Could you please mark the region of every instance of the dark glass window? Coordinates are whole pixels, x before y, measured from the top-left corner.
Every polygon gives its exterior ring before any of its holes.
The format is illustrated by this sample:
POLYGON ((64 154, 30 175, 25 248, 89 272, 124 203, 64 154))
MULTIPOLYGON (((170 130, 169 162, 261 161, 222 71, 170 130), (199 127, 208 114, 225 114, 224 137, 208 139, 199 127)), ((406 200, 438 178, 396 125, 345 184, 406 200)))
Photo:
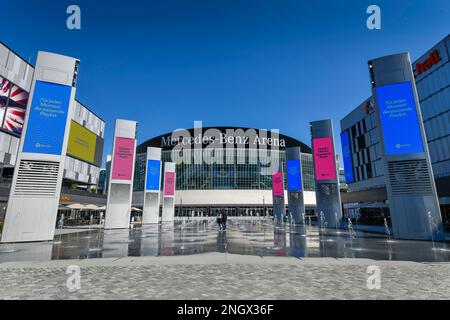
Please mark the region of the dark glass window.
POLYGON ((368 179, 373 178, 373 176, 372 167, 370 163, 366 165, 367 177, 368 179))
POLYGON ((357 139, 357 141, 359 149, 363 149, 366 148, 365 137, 363 134, 361 137, 360 135, 357 139))
POLYGON ((351 128, 352 139, 353 138, 355 138, 357 134, 356 131, 356 125, 353 125, 351 128))

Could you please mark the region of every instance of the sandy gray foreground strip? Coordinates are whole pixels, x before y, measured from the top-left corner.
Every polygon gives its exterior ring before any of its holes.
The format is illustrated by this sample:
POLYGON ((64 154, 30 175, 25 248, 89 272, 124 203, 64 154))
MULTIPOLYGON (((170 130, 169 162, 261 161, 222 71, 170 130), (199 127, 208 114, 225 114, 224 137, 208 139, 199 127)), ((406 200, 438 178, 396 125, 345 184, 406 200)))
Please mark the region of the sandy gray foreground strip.
POLYGON ((39 262, 9 262, 0 264, 0 299, 185 299, 189 300, 208 299, 400 299, 450 299, 450 263, 422 263, 402 261, 379 261, 364 259, 307 258, 302 260, 289 257, 265 257, 238 255, 222 253, 209 253, 200 255, 161 257, 136 257, 76 260, 63 260, 39 262), (75 265, 80 267, 80 289, 72 291, 67 286, 67 267, 75 265), (381 272, 380 289, 368 289, 367 280, 373 273, 368 273, 368 266, 377 266, 381 272))

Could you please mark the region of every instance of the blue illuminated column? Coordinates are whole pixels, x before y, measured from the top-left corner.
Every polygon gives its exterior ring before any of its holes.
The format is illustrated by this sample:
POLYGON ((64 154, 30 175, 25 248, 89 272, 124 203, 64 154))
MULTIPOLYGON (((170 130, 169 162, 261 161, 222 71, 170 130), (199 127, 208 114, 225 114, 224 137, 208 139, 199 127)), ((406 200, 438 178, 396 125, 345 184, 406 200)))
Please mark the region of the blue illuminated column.
POLYGON ((369 67, 376 113, 383 152, 386 182, 393 233, 396 238, 425 240, 443 238, 442 222, 436 189, 423 124, 409 53, 403 53, 375 59, 369 62, 369 67))
POLYGON ((160 201, 161 169, 162 171, 161 158, 162 149, 158 148, 148 147, 147 150, 146 168, 145 183, 144 194, 143 217, 143 224, 154 224, 159 222, 160 201))
POLYGON ((53 240, 65 161, 69 128, 74 102, 79 61, 73 58, 46 52, 39 52, 37 59, 25 120, 24 127, 10 193, 2 238, 2 242, 24 242, 53 240))
POLYGON ((303 193, 302 175, 301 160, 301 149, 298 147, 291 148, 286 148, 286 168, 288 196, 288 205, 290 214, 292 218, 292 222, 295 224, 304 224, 304 219, 305 209, 303 193))
POLYGON ((333 134, 332 120, 318 120, 310 123, 311 129, 314 168, 316 192, 316 197, 318 220, 320 224, 326 224, 327 227, 339 227, 342 216, 342 212, 341 199, 338 178, 338 170, 337 166, 333 134))

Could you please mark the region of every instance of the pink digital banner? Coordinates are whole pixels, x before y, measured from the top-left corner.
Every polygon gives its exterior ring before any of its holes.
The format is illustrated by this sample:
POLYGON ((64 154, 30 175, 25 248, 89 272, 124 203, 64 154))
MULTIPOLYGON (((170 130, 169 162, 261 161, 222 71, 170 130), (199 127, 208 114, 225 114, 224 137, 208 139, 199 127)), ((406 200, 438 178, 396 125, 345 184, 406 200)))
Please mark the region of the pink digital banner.
POLYGON ((132 179, 134 159, 135 140, 130 138, 125 138, 117 137, 115 141, 115 145, 113 162, 112 177, 113 180, 124 180, 129 181, 132 179))
POLYGON ((283 176, 281 171, 279 171, 277 172, 272 174, 272 186, 273 196, 284 196, 283 180, 283 176))
POLYGON ((175 173, 173 172, 167 172, 165 173, 164 190, 164 196, 174 196, 175 194, 175 173))
POLYGON ((324 138, 317 138, 313 139, 314 154, 315 172, 316 178, 318 181, 325 180, 337 180, 336 171, 335 155, 334 152, 332 138, 330 137, 326 137, 324 138))

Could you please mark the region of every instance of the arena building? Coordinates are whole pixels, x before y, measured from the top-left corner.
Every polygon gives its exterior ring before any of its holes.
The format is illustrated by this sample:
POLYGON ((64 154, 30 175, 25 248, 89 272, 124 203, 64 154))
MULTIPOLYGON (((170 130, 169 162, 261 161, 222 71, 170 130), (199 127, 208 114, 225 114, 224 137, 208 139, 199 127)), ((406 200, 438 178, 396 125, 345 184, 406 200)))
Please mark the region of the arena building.
MULTIPOLYGON (((145 175, 145 168, 147 147, 157 147, 162 149, 162 162, 176 162, 176 216, 197 215, 215 215, 219 209, 226 209, 231 216, 250 215, 263 215, 272 213, 272 166, 281 163, 284 173, 286 169, 286 160, 285 149, 293 147, 299 147, 301 151, 302 165, 302 176, 306 209, 307 214, 312 214, 316 207, 312 152, 310 147, 296 139, 271 131, 260 129, 229 127, 217 127, 197 128, 186 130, 179 130, 153 138, 137 146, 134 185, 133 205, 142 206, 145 175)), ((287 206, 287 194, 285 200, 287 206)))

